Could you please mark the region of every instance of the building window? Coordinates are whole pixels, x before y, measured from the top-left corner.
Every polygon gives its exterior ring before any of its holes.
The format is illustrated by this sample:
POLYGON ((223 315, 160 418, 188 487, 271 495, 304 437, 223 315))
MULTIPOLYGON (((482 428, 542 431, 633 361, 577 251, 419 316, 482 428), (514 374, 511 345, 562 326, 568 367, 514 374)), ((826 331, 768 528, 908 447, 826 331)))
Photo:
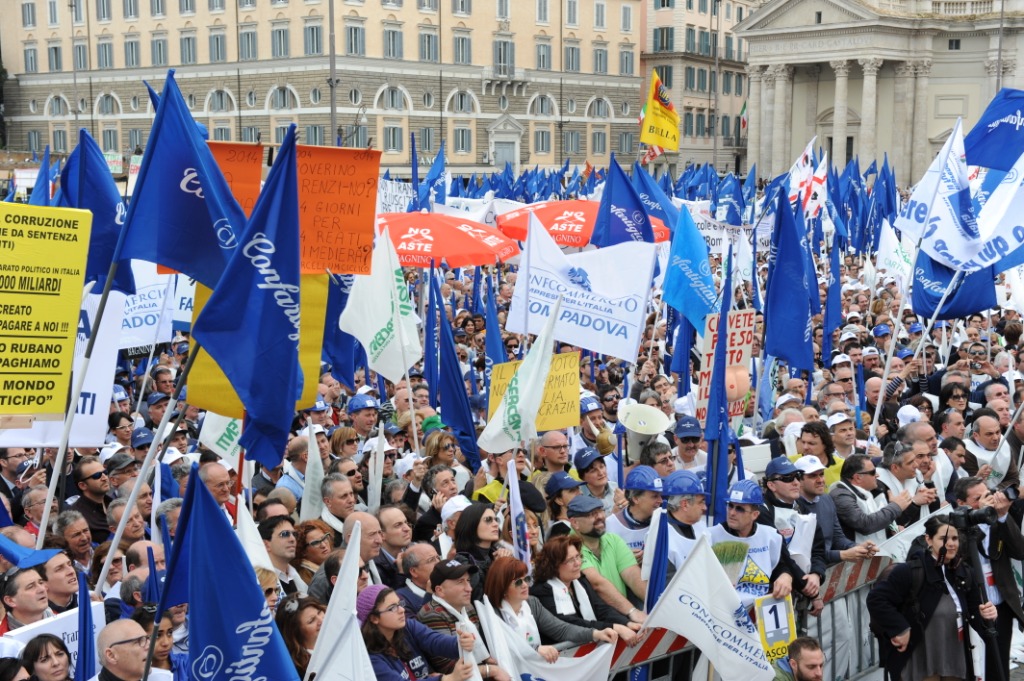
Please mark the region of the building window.
POLYGON ((22 24, 23 28, 34 28, 36 25, 36 21, 35 2, 24 2, 21 7, 22 13, 22 24))
POLYGON ((692 27, 687 27, 685 35, 685 50, 689 53, 696 53, 696 30, 692 27))
POLYGON ((115 99, 111 94, 106 94, 101 96, 97 104, 96 110, 98 115, 114 115, 118 107, 115 99))
POLYGON ((499 95, 498 102, 499 110, 503 112, 508 110, 509 102, 507 95, 501 94, 503 95, 499 95))
POLYGON ((713 70, 709 71, 710 83, 709 90, 713 93, 717 91, 717 72, 713 70))
POLYGON ((564 0, 565 4, 565 16, 566 24, 570 26, 577 26, 579 23, 579 4, 578 0, 564 0))
POLYGON ((179 10, 182 15, 194 14, 196 10, 196 4, 195 0, 179 0, 179 10))
POLYGON ((38 69, 37 48, 33 46, 24 48, 24 55, 25 73, 37 73, 38 69))
POLYGON ((210 62, 223 62, 227 61, 227 49, 226 34, 222 33, 210 33, 209 40, 210 62))
POLYGON ((325 141, 325 128, 321 125, 307 125, 305 128, 305 132, 304 143, 310 145, 323 145, 325 141))
POLYGON ((458 153, 472 153, 472 132, 470 128, 458 127, 454 129, 455 141, 455 151, 458 153))
MULTIPOLYGON (((401 8, 403 5, 403 0, 382 0, 382 6, 386 8, 401 8)), ((288 0, 283 0, 286 2, 288 0)))
POLYGON ((591 135, 591 153, 597 155, 602 155, 607 153, 607 132, 601 130, 593 131, 591 135))
POLYGON ((727 35, 725 39, 725 58, 730 60, 734 59, 734 41, 733 36, 727 35))
POLYGON ((396 87, 388 87, 383 94, 383 108, 391 110, 405 110, 405 99, 404 95, 400 89, 396 87))
POLYGON ((387 152, 397 153, 402 151, 404 141, 403 128, 399 126, 385 126, 383 131, 384 135, 384 150, 387 152))
POLYGON ((260 138, 259 128, 256 126, 246 126, 241 129, 241 142, 257 143, 260 138))
POLYGON ((141 66, 141 58, 140 45, 137 38, 126 38, 124 45, 125 63, 125 68, 136 68, 141 66))
POLYGON ((430 11, 437 11, 438 7, 438 0, 417 0, 417 9, 421 10, 430 11))
POLYGON ((142 147, 143 137, 143 130, 138 128, 133 128, 128 130, 128 147, 134 152, 142 147))
POLYGON ((536 21, 539 23, 549 23, 549 0, 536 0, 536 21))
POLYGON ((289 88, 283 87, 277 87, 272 91, 271 108, 277 110, 288 110, 296 108, 297 104, 296 99, 289 88))
POLYGON ((209 0, 208 6, 210 12, 223 11, 225 8, 225 0, 209 0))
POLYGON ((248 29, 240 31, 239 40, 239 59, 243 61, 250 61, 258 59, 258 45, 257 32, 253 29, 248 29))
POLYGON ((209 110, 212 112, 222 112, 231 110, 233 108, 230 97, 226 91, 222 90, 216 90, 211 95, 209 103, 209 110))
POLYGON ((422 62, 438 62, 439 58, 439 36, 435 33, 420 33, 419 38, 419 60, 422 62))
POLYGON ((696 136, 701 137, 706 136, 706 128, 705 115, 702 113, 698 113, 696 116, 696 136))
POLYGON ((356 105, 361 104, 362 98, 361 91, 357 88, 352 88, 349 92, 349 100, 351 104, 356 105))
POLYGON ((281 144, 283 143, 288 131, 288 124, 279 125, 274 128, 274 140, 276 144, 281 144))
POLYGON ((595 0, 594 11, 594 27, 598 30, 604 30, 606 27, 606 6, 604 0, 595 0))
POLYGON ((721 124, 721 133, 723 137, 728 137, 731 133, 731 121, 729 116, 723 116, 721 124))
POLYGON ((961 39, 949 39, 948 44, 948 49, 951 51, 959 51, 961 48, 961 39))
POLYGON ((315 87, 310 92, 310 104, 319 104, 322 98, 320 89, 315 87))
POLYGON ((496 0, 497 3, 496 14, 497 19, 502 20, 508 19, 510 14, 510 0, 496 0))
POLYGON ((47 50, 48 58, 48 70, 51 72, 58 72, 62 70, 62 49, 60 45, 49 45, 47 50))
POLYGON ((433 107, 434 103, 434 96, 432 92, 428 91, 423 93, 422 100, 423 107, 429 109, 433 107))
POLYGON ((272 27, 271 34, 272 58, 287 58, 290 53, 290 48, 289 44, 290 40, 288 25, 272 27))
POLYGON ((671 52, 674 48, 674 28, 670 27, 659 27, 654 29, 653 34, 653 52, 671 52))
POLYGON ((535 115, 548 116, 554 115, 554 103, 550 96, 542 94, 536 97, 533 102, 531 108, 531 113, 535 115))
POLYGON ((591 104, 588 113, 588 117, 593 118, 608 118, 610 115, 610 107, 606 99, 597 98, 591 104))
POLYGON ((168 58, 167 53, 168 51, 166 38, 160 37, 162 38, 153 38, 151 41, 151 60, 153 66, 166 66, 168 62, 168 58))
POLYGON ((256 5, 256 0, 239 0, 239 6, 242 8, 254 8, 256 5))
POLYGON ((180 38, 181 64, 195 64, 197 61, 196 35, 182 35, 180 38))
POLYGON ((565 108, 569 114, 575 114, 576 112, 577 106, 575 98, 569 98, 566 102, 565 108))
POLYGON ((323 55, 323 29, 321 24, 307 24, 304 28, 304 55, 308 56, 323 55))
POLYGON ((665 87, 671 89, 673 86, 673 66, 656 66, 654 70, 665 87))
POLYGON ((39 131, 28 131, 28 150, 34 152, 41 151, 42 144, 41 143, 41 135, 39 131))
POLYGON ((51 26, 55 26, 59 24, 59 17, 57 0, 47 0, 48 8, 48 24, 51 26))
POLYGON ((96 15, 98 21, 111 21, 111 0, 96 0, 96 15))
POLYGON ((166 0, 150 0, 150 5, 151 15, 155 17, 160 17, 166 15, 166 0))
POLYGON ((73 67, 77 70, 84 70, 88 69, 88 49, 86 43, 75 43, 73 46, 73 67))
POLYGON ((114 67, 113 58, 113 44, 110 42, 101 42, 97 44, 97 69, 111 69, 114 67))
POLYGON ((366 148, 369 146, 368 139, 369 141, 367 125, 346 125, 344 131, 343 144, 341 145, 356 148, 366 148))
POLYGON ((133 19, 138 18, 139 14, 138 0, 124 0, 123 5, 124 15, 125 19, 133 19))
POLYGON ((214 127, 213 134, 213 141, 231 141, 232 137, 231 132, 231 126, 218 125, 214 127))
POLYGON ((693 113, 688 112, 683 115, 683 130, 685 136, 693 136, 694 125, 693 118, 693 113))
POLYGON ((657 9, 670 9, 674 8, 674 0, 656 0, 655 7, 657 9))
POLYGON ((68 150, 67 143, 67 132, 65 128, 53 129, 53 139, 52 150, 55 152, 65 152, 68 150))
POLYGON ((551 70, 552 66, 552 52, 551 45, 547 43, 540 43, 536 45, 536 70, 551 70))
POLYGON ((623 5, 621 8, 621 28, 622 32, 632 32, 632 7, 628 5, 623 5))
POLYGON ((365 28, 361 25, 346 25, 345 44, 346 55, 351 56, 365 56, 365 28))
POLYGON ((633 50, 621 50, 620 53, 620 68, 619 66, 620 75, 634 75, 634 61, 635 59, 633 50))
POLYGON ((698 5, 698 11, 701 13, 707 13, 708 9, 708 0, 699 0, 698 5))
POLYGON ((472 48, 471 37, 466 34, 454 35, 454 63, 459 64, 472 64, 472 48))
POLYGON ((84 12, 82 0, 72 0, 71 3, 72 7, 71 11, 72 15, 72 19, 75 24, 81 24, 84 20, 84 12))
POLYGON ((495 73, 500 76, 510 76, 514 75, 515 69, 515 44, 510 40, 496 40, 493 45, 495 73))
POLYGON ((403 47, 403 34, 400 29, 392 28, 385 28, 384 33, 384 57, 391 59, 402 59, 404 54, 403 47))
POLYGON ((728 71, 723 71, 722 94, 731 94, 732 88, 733 73, 728 71))
POLYGON ((455 113, 473 113, 474 109, 474 104, 472 96, 467 91, 456 92, 452 100, 452 111, 455 113))
POLYGON ((737 22, 741 22, 743 19, 744 12, 744 8, 742 6, 738 5, 737 4, 736 13, 737 22))
POLYGON ((551 131, 548 129, 538 129, 534 131, 534 153, 539 154, 547 154, 551 153, 551 131))
POLYGON ((566 46, 564 49, 564 66, 563 70, 567 72, 580 72, 581 68, 580 50, 580 46, 566 46))
POLYGON ((738 97, 743 95, 743 88, 744 78, 743 74, 737 73, 735 77, 735 93, 738 97))
POLYGON ((619 133, 618 152, 625 155, 632 155, 636 153, 636 145, 634 133, 628 132, 619 133))
POLYGON ((68 107, 66 101, 61 97, 55 97, 50 102, 49 113, 52 117, 68 115, 68 107))
POLYGON ((563 153, 570 154, 576 154, 580 153, 581 145, 581 135, 579 131, 567 131, 563 133, 563 153))
POLYGON ((466 15, 470 15, 472 12, 472 0, 452 0, 452 10, 453 14, 466 15))
POLYGON ((593 70, 595 74, 608 74, 608 50, 605 48, 595 48, 593 54, 593 70))

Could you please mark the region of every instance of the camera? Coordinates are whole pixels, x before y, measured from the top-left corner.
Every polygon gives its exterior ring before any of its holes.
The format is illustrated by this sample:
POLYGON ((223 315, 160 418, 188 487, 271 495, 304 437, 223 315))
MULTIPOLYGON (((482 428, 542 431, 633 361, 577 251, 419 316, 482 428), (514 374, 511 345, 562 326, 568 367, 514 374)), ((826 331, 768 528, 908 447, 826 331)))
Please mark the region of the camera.
POLYGON ((975 527, 984 524, 993 525, 998 519, 996 510, 992 507, 984 507, 977 509, 972 509, 968 507, 962 506, 950 512, 949 517, 949 524, 960 530, 966 530, 971 527, 975 527))
POLYGON ((997 489, 999 488, 991 488, 991 491, 994 493, 1001 491, 1006 498, 1008 501, 1013 502, 1019 498, 1019 491, 1017 487, 1013 486, 1009 486, 1002 490, 997 489))

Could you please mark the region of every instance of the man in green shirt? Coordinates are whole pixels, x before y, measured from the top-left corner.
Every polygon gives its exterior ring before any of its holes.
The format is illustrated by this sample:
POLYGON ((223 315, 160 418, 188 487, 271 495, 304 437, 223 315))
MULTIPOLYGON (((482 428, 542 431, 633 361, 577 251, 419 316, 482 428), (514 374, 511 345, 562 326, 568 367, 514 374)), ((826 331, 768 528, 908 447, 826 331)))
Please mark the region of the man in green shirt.
POLYGON ((583 541, 582 560, 582 571, 601 598, 609 605, 634 622, 641 623, 646 619, 646 614, 637 607, 642 606, 648 585, 642 580, 640 567, 624 540, 616 535, 605 532, 605 514, 602 502, 592 497, 581 495, 574 498, 568 505, 567 516, 575 534, 579 535, 583 541))

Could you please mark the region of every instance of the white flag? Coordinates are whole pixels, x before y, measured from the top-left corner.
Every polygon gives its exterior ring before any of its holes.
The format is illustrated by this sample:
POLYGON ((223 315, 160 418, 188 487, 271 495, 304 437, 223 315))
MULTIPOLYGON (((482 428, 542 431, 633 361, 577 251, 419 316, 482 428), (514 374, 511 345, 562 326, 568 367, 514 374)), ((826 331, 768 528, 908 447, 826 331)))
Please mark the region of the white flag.
MULTIPOLYGON (((487 599, 475 602, 477 610, 491 654, 497 661, 499 667, 513 679, 557 679, 561 681, 594 681, 608 678, 615 646, 608 644, 600 644, 591 652, 579 658, 560 657, 554 664, 547 662, 501 619, 487 599)), ((528 607, 524 602, 523 607, 528 607)))
POLYGON ((926 520, 938 512, 947 513, 949 509, 944 507, 931 512, 916 522, 895 534, 878 545, 876 555, 891 557, 894 561, 901 562, 906 561, 911 545, 916 538, 924 534, 926 520))
POLYGON ((550 370, 553 352, 554 328, 563 299, 560 295, 555 301, 551 312, 543 328, 510 381, 495 412, 478 439, 478 446, 489 452, 498 453, 507 451, 523 442, 537 437, 536 419, 542 400, 545 383, 550 370))
POLYGON ((511 519, 511 532, 514 556, 526 564, 528 571, 532 574, 531 548, 529 544, 524 506, 520 495, 519 484, 519 476, 516 466, 515 457, 507 463, 506 479, 508 483, 509 504, 508 506, 511 519))
POLYGON ((372 257, 370 275, 355 275, 348 303, 339 320, 340 329, 355 337, 366 348, 369 367, 393 382, 398 382, 408 369, 422 358, 423 352, 417 328, 418 322, 395 248, 385 228, 376 241, 372 257))
POLYGON ((909 284, 913 279, 913 257, 897 237, 887 220, 883 220, 880 229, 879 246, 877 254, 878 267, 885 270, 887 275, 896 279, 897 286, 901 294, 905 294, 909 284))
POLYGON ((645 627, 662 627, 688 639, 706 656, 724 681, 768 681, 775 676, 767 660, 756 629, 734 588, 717 558, 706 535, 701 535, 686 560, 674 576, 645 622, 645 627))
POLYGON ((816 216, 825 207, 827 192, 828 156, 827 151, 822 157, 817 168, 805 186, 803 192, 803 207, 805 220, 809 220, 816 216))
POLYGON ((225 416, 211 412, 207 412, 203 419, 203 425, 198 437, 199 443, 211 450, 231 465, 237 471, 241 447, 239 443, 242 431, 242 420, 225 416))
POLYGON ((522 267, 507 317, 506 328, 509 332, 537 334, 551 315, 555 297, 562 296, 561 311, 557 318, 555 336, 558 340, 630 361, 635 360, 644 329, 650 285, 657 256, 656 245, 643 242, 626 242, 609 247, 567 256, 563 254, 548 232, 531 213, 525 249, 521 259, 522 267))
POLYGON ((815 171, 814 162, 814 147, 816 140, 816 135, 809 142, 802 153, 794 162, 789 172, 789 197, 790 203, 794 203, 800 195, 807 195, 815 171))
POLYGON ((251 514, 243 507, 238 514, 236 532, 237 537, 253 567, 260 567, 271 571, 275 570, 268 552, 251 514))
MULTIPOLYGON (((309 679, 315 675, 316 681, 350 681, 376 678, 374 673, 356 615, 359 551, 347 551, 342 561, 335 587, 332 593, 319 634, 308 664, 305 679, 309 679)), ((356 522, 349 542, 349 546, 359 546, 362 524, 356 522)))
POLYGON ((319 519, 323 506, 323 500, 320 491, 325 474, 318 444, 311 423, 304 432, 308 438, 308 457, 304 480, 304 493, 301 501, 299 518, 300 522, 319 519))
POLYGON ((370 456, 368 467, 369 478, 367 492, 367 505, 370 513, 376 514, 380 506, 383 488, 383 471, 387 441, 382 433, 376 439, 376 446, 370 451, 364 454, 370 456))

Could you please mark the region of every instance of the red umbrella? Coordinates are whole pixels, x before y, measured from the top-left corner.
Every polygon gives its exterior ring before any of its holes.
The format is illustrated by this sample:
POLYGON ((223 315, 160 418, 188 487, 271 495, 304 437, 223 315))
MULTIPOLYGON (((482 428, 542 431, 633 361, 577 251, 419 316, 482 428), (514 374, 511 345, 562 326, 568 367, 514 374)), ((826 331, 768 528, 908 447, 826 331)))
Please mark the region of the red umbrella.
POLYGON ((520 254, 520 249, 515 242, 497 230, 487 225, 453 216, 430 213, 384 213, 378 215, 376 221, 378 234, 387 227, 402 266, 421 267, 430 267, 432 259, 438 266, 443 259, 450 267, 457 267, 494 264, 497 260, 502 262, 520 254))
MULTIPOLYGON (((500 230, 511 238, 521 241, 526 239, 530 213, 534 213, 559 246, 582 248, 590 243, 600 204, 596 201, 580 200, 565 200, 535 203, 497 216, 496 220, 500 230)), ((656 243, 670 239, 670 232, 660 221, 652 220, 656 243)))

